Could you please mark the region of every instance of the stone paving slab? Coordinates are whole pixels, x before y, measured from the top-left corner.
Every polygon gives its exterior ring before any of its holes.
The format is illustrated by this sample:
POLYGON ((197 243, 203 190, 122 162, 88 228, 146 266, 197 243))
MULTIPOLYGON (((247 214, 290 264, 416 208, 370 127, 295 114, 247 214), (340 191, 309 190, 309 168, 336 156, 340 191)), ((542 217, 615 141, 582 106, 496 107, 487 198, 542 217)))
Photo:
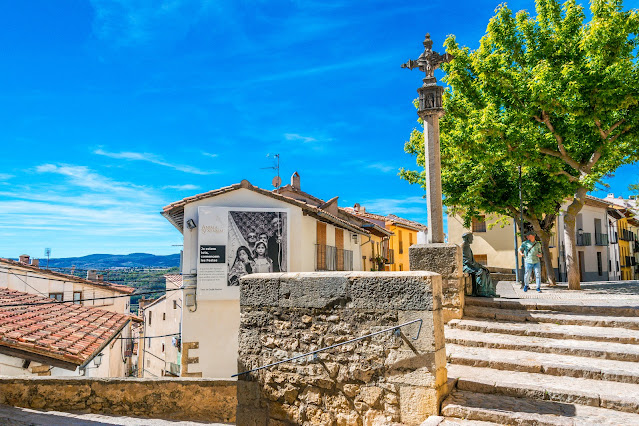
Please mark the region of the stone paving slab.
POLYGON ((476 297, 466 297, 466 304, 470 306, 482 306, 492 308, 496 308, 518 310, 533 310, 548 311, 569 312, 585 314, 592 314, 639 317, 639 300, 635 302, 626 300, 613 301, 596 299, 590 300, 556 300, 522 299, 488 298, 476 297))
POLYGON ((442 403, 442 415, 451 416, 473 420, 494 422, 500 424, 535 425, 543 426, 622 425, 639 425, 639 415, 635 414, 594 407, 548 401, 542 401, 518 398, 494 394, 485 394, 462 391, 455 391, 442 403))
POLYGON ((10 406, 0 404, 0 424, 10 426, 87 426, 110 425, 141 426, 194 426, 205 425, 224 426, 224 424, 216 423, 163 420, 159 419, 146 419, 133 417, 119 416, 111 416, 96 414, 80 414, 52 411, 42 411, 10 406))
POLYGON ((446 347, 448 359, 451 364, 524 372, 602 380, 639 384, 639 363, 573 356, 523 351, 461 346, 449 343, 446 347))
POLYGON ((567 325, 582 325, 602 327, 621 327, 630 329, 639 330, 639 317, 631 317, 595 315, 559 312, 534 311, 501 309, 467 305, 464 309, 464 315, 469 317, 494 319, 500 321, 511 321, 543 323, 551 323, 567 325))
POLYGON ((561 283, 553 287, 543 284, 541 293, 536 292, 534 286, 527 292, 523 292, 518 282, 511 281, 509 282, 502 281, 497 284, 497 292, 501 297, 525 299, 552 300, 571 300, 598 301, 612 304, 623 302, 635 304, 639 303, 639 281, 634 281, 592 282, 581 282, 581 290, 568 290, 567 283, 561 283))
POLYGON ((440 416, 429 416, 425 421, 420 424, 420 426, 491 426, 496 425, 496 423, 483 421, 469 420, 457 418, 440 416))
POLYGON ((568 377, 551 376, 543 374, 520 372, 456 365, 448 365, 448 378, 457 379, 456 387, 460 390, 489 394, 495 393, 512 397, 554 401, 572 404, 586 405, 634 413, 639 413, 639 385, 635 384, 614 382, 568 377))
POLYGON ((524 350, 534 352, 553 353, 589 357, 597 357, 614 360, 639 362, 639 346, 630 344, 562 339, 555 339, 531 336, 523 336, 462 330, 447 327, 445 331, 446 342, 467 346, 486 347, 501 349, 524 350))
POLYGON ((608 341, 618 343, 639 344, 639 330, 634 330, 622 328, 602 327, 574 325, 561 325, 550 323, 544 323, 500 322, 484 320, 479 318, 464 317, 463 319, 452 319, 446 326, 453 328, 474 331, 480 331, 486 333, 497 333, 530 336, 553 338, 568 338, 578 340, 608 341))

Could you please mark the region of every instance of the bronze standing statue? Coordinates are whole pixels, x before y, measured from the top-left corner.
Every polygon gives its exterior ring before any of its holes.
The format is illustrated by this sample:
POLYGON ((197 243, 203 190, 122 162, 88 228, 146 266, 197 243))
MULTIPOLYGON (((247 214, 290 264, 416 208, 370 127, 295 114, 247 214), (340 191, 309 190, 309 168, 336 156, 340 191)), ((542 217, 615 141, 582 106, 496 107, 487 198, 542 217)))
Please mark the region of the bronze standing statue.
POLYGON ((499 297, 496 292, 496 283, 493 283, 488 269, 482 265, 475 261, 472 250, 470 246, 473 240, 473 233, 464 233, 462 236, 463 242, 462 246, 463 262, 463 272, 473 274, 475 278, 474 288, 477 296, 486 297, 499 297))

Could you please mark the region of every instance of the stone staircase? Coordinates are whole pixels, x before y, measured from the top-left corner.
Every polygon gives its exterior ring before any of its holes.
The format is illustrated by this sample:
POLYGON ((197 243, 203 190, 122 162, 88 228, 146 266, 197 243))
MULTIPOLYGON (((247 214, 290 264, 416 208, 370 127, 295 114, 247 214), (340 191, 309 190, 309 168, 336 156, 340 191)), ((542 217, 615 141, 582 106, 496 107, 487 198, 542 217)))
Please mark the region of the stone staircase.
POLYGON ((452 391, 442 404, 441 425, 487 424, 546 425, 639 425, 639 311, 636 307, 599 305, 557 300, 514 300, 477 298, 467 297, 463 320, 451 320, 445 328, 449 383, 452 391))
POLYGON ((516 275, 514 274, 512 269, 496 267, 488 266, 488 269, 491 273, 491 277, 494 282, 505 281, 516 281, 516 275))

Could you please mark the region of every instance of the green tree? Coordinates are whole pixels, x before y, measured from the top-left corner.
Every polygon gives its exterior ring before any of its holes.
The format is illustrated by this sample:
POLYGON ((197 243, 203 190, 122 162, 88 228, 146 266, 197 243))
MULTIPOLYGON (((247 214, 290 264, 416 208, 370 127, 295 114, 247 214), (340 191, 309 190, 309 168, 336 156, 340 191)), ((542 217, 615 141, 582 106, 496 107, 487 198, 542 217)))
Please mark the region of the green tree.
MULTIPOLYGON (((457 114, 445 116, 441 123, 443 131, 441 136, 442 170, 442 189, 445 196, 445 203, 452 214, 460 214, 466 227, 470 227, 471 219, 482 213, 495 213, 513 218, 522 230, 519 194, 519 183, 518 167, 526 158, 520 159, 507 146, 516 142, 523 136, 515 132, 507 136, 511 139, 505 142, 501 137, 496 141, 491 141, 491 136, 478 132, 463 133, 472 125, 466 120, 473 120, 472 109, 462 114, 458 109, 457 114)), ((558 177, 546 167, 526 161, 526 165, 522 169, 522 185, 523 217, 526 222, 530 223, 542 242, 545 271, 553 272, 552 261, 549 248, 552 231, 560 206, 560 201, 574 190, 575 185, 558 177)), ((405 145, 405 151, 417 157, 417 165, 424 166, 423 133, 414 129, 409 140, 405 145)), ((410 182, 425 185, 425 172, 401 169, 400 176, 410 182)), ((546 278, 554 285, 555 281, 554 274, 548 273, 546 278)), ((453 105, 449 99, 448 106, 453 105)))
MULTIPOLYGON (((460 47, 453 35, 446 39, 445 47, 456 59, 442 66, 450 89, 445 100, 446 121, 464 120, 470 126, 454 136, 458 141, 470 137, 476 138, 486 152, 507 150, 526 165, 547 167, 549 174, 577 186, 565 213, 565 239, 569 289, 580 289, 575 230, 576 217, 584 204, 586 195, 602 177, 619 167, 639 159, 639 144, 637 140, 637 124, 639 120, 639 66, 637 62, 639 23, 639 11, 624 11, 622 0, 592 0, 590 6, 592 18, 587 22, 584 10, 575 0, 567 0, 562 4, 557 0, 536 0, 536 17, 523 10, 514 15, 504 4, 497 9, 476 52, 460 47), (471 111, 470 119, 461 115, 471 111), (511 135, 512 131, 518 134, 518 141, 511 135)), ((442 135, 449 130, 442 122, 442 135)))

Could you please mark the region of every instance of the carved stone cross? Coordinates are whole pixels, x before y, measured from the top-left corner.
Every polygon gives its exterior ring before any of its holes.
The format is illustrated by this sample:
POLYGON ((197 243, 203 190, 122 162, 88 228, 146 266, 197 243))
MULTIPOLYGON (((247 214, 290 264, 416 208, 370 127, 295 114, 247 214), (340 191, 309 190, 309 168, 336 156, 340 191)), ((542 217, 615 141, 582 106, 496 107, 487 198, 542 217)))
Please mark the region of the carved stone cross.
POLYGON ((448 52, 442 55, 436 52, 432 51, 432 47, 433 43, 430 37, 430 34, 426 34, 423 44, 425 49, 424 51, 417 60, 410 60, 404 64, 401 65, 402 68, 412 69, 417 68, 421 71, 427 73, 424 81, 425 86, 429 80, 434 80, 434 71, 443 63, 448 62, 454 58, 448 52))

